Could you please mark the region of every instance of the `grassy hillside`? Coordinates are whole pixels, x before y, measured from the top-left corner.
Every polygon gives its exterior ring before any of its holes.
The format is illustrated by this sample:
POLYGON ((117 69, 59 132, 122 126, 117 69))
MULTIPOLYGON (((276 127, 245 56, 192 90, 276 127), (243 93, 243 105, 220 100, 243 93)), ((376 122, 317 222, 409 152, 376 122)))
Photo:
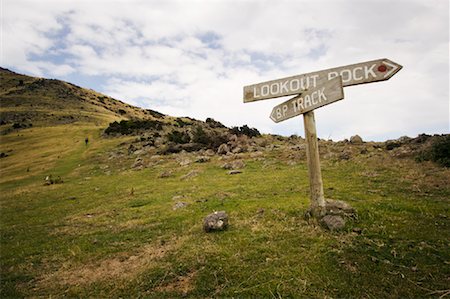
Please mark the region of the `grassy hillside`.
MULTIPOLYGON (((303 138, 283 138, 275 136, 239 137, 237 141, 243 149, 224 155, 203 148, 198 151, 161 154, 161 149, 171 145, 167 140, 174 130, 191 134, 200 125, 209 134, 214 131, 204 124, 187 119, 183 121, 168 117, 159 118, 117 102, 127 113, 122 115, 87 97, 92 92, 68 86, 86 97, 84 101, 74 100, 61 109, 89 117, 61 125, 53 117, 29 118, 34 126, 7 131, 13 124, 8 120, 2 127, 4 134, 0 136, 0 152, 7 154, 0 159, 1 219, 0 293, 2 298, 19 297, 131 297, 168 298, 178 297, 203 298, 215 297, 398 298, 444 297, 449 295, 450 261, 449 169, 428 161, 417 163, 412 153, 418 145, 413 142, 376 143, 320 142, 321 160, 326 197, 345 201, 357 209, 358 218, 347 222, 344 230, 335 233, 326 230, 313 220, 305 220, 304 214, 309 204, 309 191, 303 138), (174 125, 164 127, 165 135, 157 137, 155 131, 112 135, 103 134, 109 122, 130 117, 137 116, 174 125), (205 234, 202 229, 202 220, 208 213, 224 209, 230 215, 230 228, 224 232, 205 234), (230 175, 223 164, 243 161, 242 174, 230 175), (61 178, 56 184, 46 184, 45 177, 61 178), (184 123, 193 122, 192 128, 184 123), (149 144, 149 137, 156 139, 149 144)), ((30 112, 27 106, 38 102, 30 90, 19 95, 20 88, 8 80, 8 85, 2 83, 1 106, 2 116, 30 112)), ((57 88, 46 87, 47 92, 38 95, 51 103, 38 105, 45 115, 52 114, 57 88)), ((228 134, 226 128, 219 128, 220 134, 228 134)), ((431 140, 416 143, 422 146, 431 140)))

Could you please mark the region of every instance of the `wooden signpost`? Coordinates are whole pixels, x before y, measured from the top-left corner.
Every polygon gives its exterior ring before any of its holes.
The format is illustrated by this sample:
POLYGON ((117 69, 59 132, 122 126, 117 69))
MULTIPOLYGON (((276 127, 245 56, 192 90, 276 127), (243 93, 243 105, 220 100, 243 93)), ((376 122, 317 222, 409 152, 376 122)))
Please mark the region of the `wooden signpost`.
POLYGON ((292 95, 296 95, 301 93, 308 89, 323 85, 327 81, 340 75, 342 77, 343 87, 349 86, 387 80, 390 78, 403 67, 387 59, 379 59, 371 61, 350 65, 314 72, 284 78, 251 85, 244 87, 244 103, 285 96, 292 95))
POLYGON ((273 121, 277 123, 326 105, 335 102, 344 98, 341 75, 326 82, 321 86, 314 88, 312 88, 293 98, 285 102, 274 107, 270 116, 273 121))
POLYGON ((387 80, 399 71, 402 66, 387 59, 379 59, 371 61, 324 70, 260 83, 244 87, 244 103, 291 95, 298 95, 293 98, 273 108, 270 117, 274 122, 280 122, 301 114, 304 116, 305 137, 307 146, 306 150, 310 185, 311 212, 314 217, 322 217, 325 213, 325 203, 320 165, 317 135, 315 123, 314 109, 333 103, 344 98, 343 87, 348 86, 387 80))

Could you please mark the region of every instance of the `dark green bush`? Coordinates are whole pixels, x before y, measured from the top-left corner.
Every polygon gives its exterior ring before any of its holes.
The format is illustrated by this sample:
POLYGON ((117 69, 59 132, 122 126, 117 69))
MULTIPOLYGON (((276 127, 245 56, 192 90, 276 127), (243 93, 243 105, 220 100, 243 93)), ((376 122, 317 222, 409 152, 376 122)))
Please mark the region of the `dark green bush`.
POLYGON ((226 128, 226 126, 225 126, 221 123, 219 121, 215 121, 215 120, 211 118, 207 118, 205 122, 212 128, 226 128))
POLYGON ((109 135, 110 134, 118 134, 129 135, 137 133, 140 131, 151 130, 162 130, 162 123, 158 121, 148 120, 123 120, 119 122, 115 121, 115 122, 109 124, 108 128, 106 128, 105 133, 109 135))
POLYGON ((196 126, 192 132, 192 140, 194 143, 198 143, 207 145, 210 142, 209 137, 206 132, 205 132, 201 126, 196 126))
POLYGON ((416 158, 417 161, 432 161, 437 163, 445 167, 450 167, 450 135, 446 135, 440 136, 434 141, 429 149, 420 152, 416 158))
POLYGON ((216 150, 221 144, 228 142, 228 139, 226 135, 214 130, 206 132, 201 126, 196 126, 192 132, 192 142, 200 144, 202 144, 204 149, 205 148, 216 150))
POLYGON ((245 125, 241 127, 234 127, 230 129, 230 132, 238 136, 245 135, 249 137, 256 137, 261 135, 259 131, 255 128, 251 128, 246 125, 245 125))
POLYGON ((168 133, 167 136, 168 141, 172 142, 176 144, 185 144, 190 142, 191 140, 191 139, 190 135, 186 132, 182 131, 178 131, 174 130, 174 131, 168 133))

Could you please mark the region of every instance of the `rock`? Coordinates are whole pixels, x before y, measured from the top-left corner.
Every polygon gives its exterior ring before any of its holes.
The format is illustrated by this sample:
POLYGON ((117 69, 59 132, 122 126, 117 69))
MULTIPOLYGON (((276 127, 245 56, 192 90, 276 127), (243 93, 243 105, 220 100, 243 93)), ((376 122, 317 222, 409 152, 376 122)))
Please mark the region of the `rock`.
POLYGON ((48 175, 48 177, 47 175, 44 181, 44 185, 60 184, 64 183, 64 182, 60 176, 56 177, 58 178, 53 178, 52 175, 48 175))
POLYGON ((141 149, 135 151, 134 150, 133 155, 135 155, 139 156, 145 154, 145 150, 141 149))
POLYGON ((224 169, 231 170, 233 168, 232 163, 231 163, 228 162, 224 164, 220 167, 224 169))
POLYGON ((329 215, 347 216, 351 217, 356 215, 356 213, 353 207, 352 207, 347 203, 343 201, 338 200, 326 199, 326 214, 329 215))
POLYGON ((133 169, 142 169, 144 167, 142 158, 137 158, 132 166, 133 169))
POLYGON ((350 143, 353 144, 363 144, 363 142, 362 138, 358 135, 355 135, 350 138, 350 143))
POLYGON ((234 160, 236 161, 228 162, 222 165, 222 168, 225 169, 234 170, 241 169, 245 167, 245 162, 242 160, 234 160))
POLYGON ((191 171, 185 175, 182 176, 181 179, 184 180, 192 178, 198 175, 199 173, 198 171, 194 170, 191 171))
POLYGON ((341 153, 338 156, 338 158, 341 160, 349 160, 351 157, 351 152, 347 151, 345 151, 341 153))
POLYGON ((217 154, 221 155, 225 155, 230 152, 230 150, 227 144, 221 144, 218 149, 217 152, 217 154))
POLYGON ((215 152, 211 149, 209 149, 205 151, 205 155, 208 156, 214 156, 215 154, 215 152))
POLYGON ((232 150, 232 153, 240 153, 244 152, 243 148, 242 148, 238 146, 236 147, 232 150))
POLYGON ((198 163, 205 163, 210 161, 210 157, 204 156, 200 156, 196 158, 195 162, 198 163))
POLYGON ((133 144, 129 144, 131 145, 128 147, 128 154, 130 155, 136 151, 137 149, 133 144))
POLYGON ((233 175, 242 173, 242 171, 238 170, 232 170, 228 172, 229 175, 233 175))
POLYGON ((263 156, 264 154, 260 151, 255 151, 257 152, 252 152, 250 155, 251 158, 258 158, 263 156))
POLYGON ((224 211, 220 211, 207 215, 204 219, 203 224, 203 228, 205 232, 220 231, 221 231, 225 230, 228 226, 228 216, 226 212, 224 211))
POLYGON ((171 176, 172 176, 172 172, 170 171, 166 171, 168 170, 164 171, 157 177, 162 178, 167 178, 171 176))
POLYGON ((321 223, 328 229, 331 231, 335 231, 340 230, 345 227, 345 221, 341 216, 335 215, 326 215, 321 219, 321 223))
POLYGON ((184 202, 178 202, 173 206, 173 210, 178 210, 176 209, 184 208, 188 206, 188 203, 184 202))
POLYGON ((181 155, 176 158, 176 159, 180 166, 186 166, 192 163, 191 159, 189 157, 182 155, 181 155))
POLYGON ((232 162, 232 168, 235 169, 241 169, 245 167, 245 162, 242 160, 236 160, 232 162))

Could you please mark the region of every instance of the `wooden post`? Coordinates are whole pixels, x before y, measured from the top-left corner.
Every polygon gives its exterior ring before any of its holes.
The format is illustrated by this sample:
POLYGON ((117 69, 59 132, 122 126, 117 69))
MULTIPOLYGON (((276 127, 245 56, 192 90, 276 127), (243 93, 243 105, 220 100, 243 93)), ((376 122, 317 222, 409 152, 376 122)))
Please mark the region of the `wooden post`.
POLYGON ((319 156, 318 143, 314 115, 314 111, 310 111, 303 114, 304 125, 306 142, 307 147, 306 149, 307 157, 308 169, 310 184, 310 195, 311 205, 310 209, 312 216, 317 217, 322 217, 325 213, 325 203, 322 180, 319 156))

